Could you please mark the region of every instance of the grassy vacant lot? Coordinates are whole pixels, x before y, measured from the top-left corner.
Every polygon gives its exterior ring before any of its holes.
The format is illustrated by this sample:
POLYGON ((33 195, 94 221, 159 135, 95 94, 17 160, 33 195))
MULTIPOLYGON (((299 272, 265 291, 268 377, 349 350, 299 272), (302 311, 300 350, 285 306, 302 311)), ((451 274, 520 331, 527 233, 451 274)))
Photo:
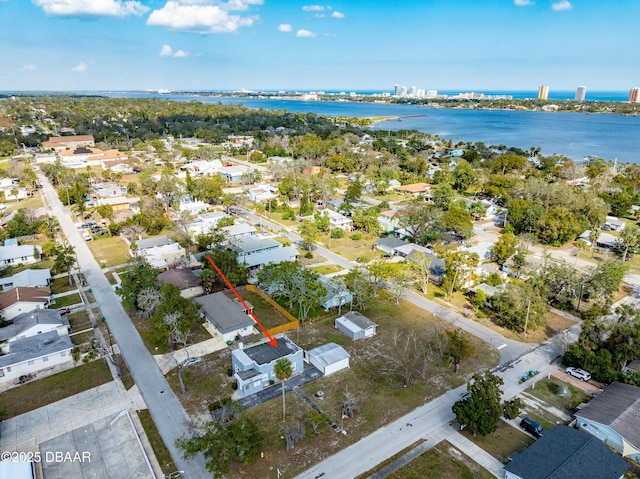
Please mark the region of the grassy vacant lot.
POLYGON ((122 238, 118 236, 113 237, 97 238, 87 243, 95 258, 100 265, 104 267, 109 267, 126 263, 129 258, 128 253, 128 247, 122 238))
MULTIPOLYGON (((298 331, 292 331, 290 337, 302 348, 307 349, 331 342, 342 345, 351 355, 350 368, 300 387, 309 396, 322 389, 326 399, 317 402, 323 411, 339 424, 341 420, 341 406, 346 390, 355 395, 360 404, 360 411, 352 418, 344 420, 344 428, 348 431, 348 435, 337 434, 325 424, 321 425, 316 436, 308 425, 306 436, 289 455, 285 452, 280 427, 282 412, 281 400, 273 400, 255 407, 248 412, 259 426, 266 440, 264 451, 266 458, 246 467, 234 466, 232 477, 265 477, 264 471, 279 468, 285 477, 292 477, 310 465, 344 448, 388 423, 439 395, 448 388, 462 384, 473 372, 493 366, 497 363, 497 352, 491 347, 470 337, 477 353, 462 364, 458 374, 454 375, 451 368, 430 363, 424 378, 418 377, 412 387, 404 388, 400 379, 381 372, 384 352, 392 348, 391 338, 395 329, 402 332, 415 331, 427 335, 437 324, 446 327, 443 323, 409 303, 402 302, 398 305, 382 298, 378 298, 364 313, 378 324, 378 335, 367 340, 353 341, 335 329, 334 322, 337 313, 308 322, 298 331)), ((287 423, 292 424, 298 421, 307 426, 309 410, 295 393, 287 393, 287 423)), ((230 360, 220 362, 220 366, 226 369, 230 366, 230 360)), ((211 398, 221 394, 218 390, 212 390, 211 398)))
POLYGON ((159 433, 153 420, 148 410, 144 409, 145 410, 138 410, 137 414, 157 459, 166 477, 177 470, 176 466, 174 464, 171 456, 159 433))
POLYGON ((5 418, 13 417, 30 411, 111 381, 112 377, 105 359, 100 359, 44 378, 35 380, 0 394, 0 400, 5 409, 4 414, 5 418))
POLYGON ((507 463, 509 458, 513 453, 522 451, 534 442, 534 439, 500 419, 498 423, 498 428, 495 433, 484 436, 479 435, 475 437, 466 429, 461 432, 468 438, 494 457, 503 463, 507 463))
POLYGON ((388 479, 438 479, 442 478, 453 479, 492 479, 493 475, 473 461, 472 459, 446 441, 442 441, 435 446, 394 473, 388 476, 388 479))
POLYGON ((353 233, 345 232, 345 237, 340 239, 329 239, 328 235, 324 234, 320 236, 319 243, 331 249, 331 250, 349 260, 354 261, 358 258, 366 258, 366 260, 371 260, 380 257, 380 252, 371 250, 371 246, 375 241, 375 239, 368 238, 364 234, 360 240, 352 240, 349 236, 353 233))
MULTIPOLYGON (((166 343, 161 343, 156 340, 156 334, 152 327, 151 322, 127 308, 125 308, 142 339, 149 351, 153 354, 164 354, 171 351, 171 347, 166 343)), ((193 321, 189 338, 189 344, 194 344, 211 338, 211 336, 202 325, 196 321, 193 321)))
POLYGON ((582 403, 588 401, 588 397, 583 391, 576 388, 570 384, 564 382, 554 377, 542 379, 535 384, 535 388, 529 388, 525 391, 531 395, 536 397, 547 403, 569 414, 575 412, 575 408, 582 403))
MULTIPOLYGON (((241 297, 245 300, 251 303, 255 315, 260 321, 266 329, 272 328, 289 322, 285 317, 272 307, 269 303, 256 293, 249 291, 247 291, 245 287, 239 287, 237 290, 241 297)), ((233 299, 234 297, 231 292, 227 292, 228 295, 233 299)))

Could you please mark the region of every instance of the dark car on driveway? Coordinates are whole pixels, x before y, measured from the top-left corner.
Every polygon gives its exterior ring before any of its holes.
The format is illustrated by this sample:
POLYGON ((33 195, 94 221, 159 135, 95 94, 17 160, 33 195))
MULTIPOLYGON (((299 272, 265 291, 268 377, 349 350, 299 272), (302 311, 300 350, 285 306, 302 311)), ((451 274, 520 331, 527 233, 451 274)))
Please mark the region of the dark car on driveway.
POLYGON ((66 307, 62 308, 61 308, 58 310, 59 314, 64 315, 66 315, 70 313, 71 312, 70 308, 66 307))

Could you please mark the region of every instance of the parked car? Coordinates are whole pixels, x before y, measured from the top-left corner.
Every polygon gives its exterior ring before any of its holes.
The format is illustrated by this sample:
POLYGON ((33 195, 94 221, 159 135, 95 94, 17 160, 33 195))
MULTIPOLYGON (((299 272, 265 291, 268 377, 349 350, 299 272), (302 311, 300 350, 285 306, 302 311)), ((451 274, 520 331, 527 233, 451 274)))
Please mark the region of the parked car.
POLYGON ((66 307, 62 308, 61 308, 58 310, 59 314, 64 315, 71 313, 71 312, 70 308, 66 307))
POLYGON ((87 232, 85 231, 82 236, 85 241, 91 241, 92 239, 91 235, 87 232))
POLYGON ((538 438, 542 437, 543 429, 538 423, 527 417, 524 417, 520 423, 521 428, 526 431, 538 438))
POLYGON ((182 362, 181 367, 186 367, 198 364, 202 362, 204 358, 200 357, 190 357, 192 358, 188 358, 182 362))
POLYGON ((566 367, 565 372, 569 375, 579 379, 583 381, 589 381, 591 378, 591 374, 588 372, 582 369, 573 367, 566 367))

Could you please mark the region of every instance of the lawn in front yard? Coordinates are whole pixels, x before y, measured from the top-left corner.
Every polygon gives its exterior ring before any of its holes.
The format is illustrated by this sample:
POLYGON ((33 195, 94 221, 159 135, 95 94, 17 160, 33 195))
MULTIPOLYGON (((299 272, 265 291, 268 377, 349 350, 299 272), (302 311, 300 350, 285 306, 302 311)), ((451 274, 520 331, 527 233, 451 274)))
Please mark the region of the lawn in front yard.
POLYGON ((502 463, 506 464, 513 453, 522 451, 532 444, 535 440, 518 429, 499 419, 496 432, 483 436, 478 435, 474 437, 472 433, 467 429, 463 429, 461 433, 502 463))
POLYGON ((578 389, 573 386, 554 377, 549 377, 541 380, 536 383, 534 388, 528 388, 525 392, 555 407, 568 414, 575 412, 575 408, 580 404, 589 400, 589 398, 584 391, 578 389))
POLYGON ((88 312, 84 309, 67 315, 68 320, 73 331, 81 331, 92 327, 88 312))
POLYGON ((323 265, 309 268, 312 270, 322 275, 326 275, 338 272, 344 270, 342 269, 345 269, 338 265, 333 264, 329 264, 327 265, 323 265))
POLYGON ((96 238, 92 241, 87 242, 88 246, 98 263, 102 267, 109 267, 119 265, 127 262, 129 258, 128 246, 120 236, 111 236, 113 237, 96 238))
POLYGON ((73 279, 70 286, 68 276, 63 276, 65 277, 61 277, 53 279, 50 286, 52 294, 57 294, 66 292, 71 291, 77 289, 77 287, 73 279))
POLYGON ((0 394, 0 400, 4 408, 4 419, 22 414, 109 382, 113 379, 105 359, 100 359, 95 361, 77 366, 71 369, 24 384, 0 394))
POLYGON ((49 305, 49 309, 59 309, 59 308, 71 306, 79 304, 84 304, 79 293, 74 293, 72 294, 55 298, 53 304, 49 305))
POLYGON ((387 477, 387 479, 439 479, 443 478, 450 479, 492 479, 494 476, 464 453, 446 441, 442 441, 406 465, 387 477))

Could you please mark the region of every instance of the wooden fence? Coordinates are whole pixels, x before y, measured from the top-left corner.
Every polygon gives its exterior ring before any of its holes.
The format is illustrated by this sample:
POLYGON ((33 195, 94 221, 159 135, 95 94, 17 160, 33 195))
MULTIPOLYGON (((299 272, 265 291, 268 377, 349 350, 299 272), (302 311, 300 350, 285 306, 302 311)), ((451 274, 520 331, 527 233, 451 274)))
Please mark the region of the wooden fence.
POLYGON ((259 288, 253 285, 247 285, 246 289, 257 294, 270 304, 275 309, 284 316, 288 323, 271 328, 266 331, 272 336, 277 334, 297 328, 299 324, 298 320, 259 288))

